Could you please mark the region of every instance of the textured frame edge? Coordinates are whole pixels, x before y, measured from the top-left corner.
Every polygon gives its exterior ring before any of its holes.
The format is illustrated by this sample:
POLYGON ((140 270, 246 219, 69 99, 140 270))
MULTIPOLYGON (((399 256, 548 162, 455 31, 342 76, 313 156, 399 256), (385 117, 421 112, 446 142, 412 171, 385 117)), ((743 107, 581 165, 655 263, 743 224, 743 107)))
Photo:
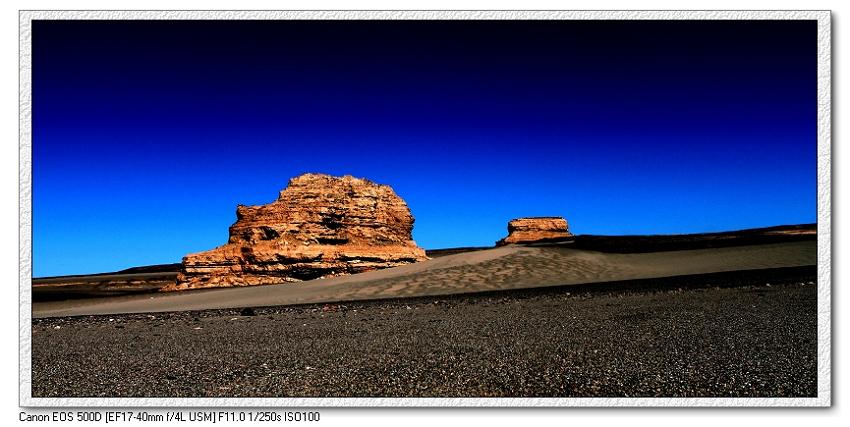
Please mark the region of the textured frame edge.
POLYGON ((827 10, 755 10, 651 11, 533 11, 511 10, 489 11, 480 10, 458 11, 421 10, 363 11, 350 10, 340 11, 248 11, 240 10, 196 11, 192 10, 174 11, 139 10, 135 11, 99 11, 21 10, 19 14, 19 358, 19 405, 26 407, 287 407, 827 407, 831 405, 831 70, 831 12, 827 10), (225 20, 296 19, 300 20, 343 19, 359 20, 464 19, 469 20, 500 19, 571 20, 637 20, 660 19, 683 20, 816 20, 818 24, 818 69, 817 74, 818 130, 817 143, 818 285, 818 396, 811 398, 34 398, 31 394, 32 375, 31 364, 32 186, 32 101, 31 97, 32 41, 31 21, 40 19, 85 20, 179 20, 192 19, 225 20))

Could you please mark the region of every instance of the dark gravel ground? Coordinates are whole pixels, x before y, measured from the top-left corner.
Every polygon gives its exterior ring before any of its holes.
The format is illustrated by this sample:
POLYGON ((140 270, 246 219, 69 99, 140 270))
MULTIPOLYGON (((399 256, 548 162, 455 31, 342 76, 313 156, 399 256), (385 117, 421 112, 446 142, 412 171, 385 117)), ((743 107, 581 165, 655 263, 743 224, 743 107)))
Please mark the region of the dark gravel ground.
POLYGON ((652 280, 592 287, 577 286, 447 297, 253 309, 243 312, 231 310, 39 319, 33 321, 32 380, 34 397, 127 396, 237 397, 242 396, 605 396, 817 396, 817 310, 814 267, 751 273, 727 273, 652 280))

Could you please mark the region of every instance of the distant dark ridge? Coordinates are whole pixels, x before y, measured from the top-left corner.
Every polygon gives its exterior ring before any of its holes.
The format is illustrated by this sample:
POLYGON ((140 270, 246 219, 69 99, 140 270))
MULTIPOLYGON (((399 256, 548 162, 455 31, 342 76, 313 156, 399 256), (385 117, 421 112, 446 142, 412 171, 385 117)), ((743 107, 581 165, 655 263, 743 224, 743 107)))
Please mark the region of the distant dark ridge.
POLYGON ((542 244, 531 246, 556 246, 613 253, 639 253, 716 248, 816 240, 817 224, 802 224, 767 227, 725 232, 691 234, 610 236, 596 235, 576 235, 571 242, 542 244))
POLYGON ((114 274, 126 274, 149 273, 174 273, 179 272, 182 265, 181 263, 174 263, 170 264, 163 264, 147 266, 134 267, 118 271, 114 274))
POLYGON ((49 279, 68 278, 99 276, 111 275, 130 274, 159 273, 178 273, 182 265, 181 263, 174 263, 172 264, 161 264, 146 266, 133 267, 118 271, 88 274, 66 275, 54 276, 34 277, 33 280, 49 279))
POLYGON ((493 246, 486 246, 484 247, 464 247, 452 248, 436 249, 426 250, 426 255, 431 258, 436 258, 444 256, 453 255, 468 252, 478 251, 482 250, 493 249, 493 246))

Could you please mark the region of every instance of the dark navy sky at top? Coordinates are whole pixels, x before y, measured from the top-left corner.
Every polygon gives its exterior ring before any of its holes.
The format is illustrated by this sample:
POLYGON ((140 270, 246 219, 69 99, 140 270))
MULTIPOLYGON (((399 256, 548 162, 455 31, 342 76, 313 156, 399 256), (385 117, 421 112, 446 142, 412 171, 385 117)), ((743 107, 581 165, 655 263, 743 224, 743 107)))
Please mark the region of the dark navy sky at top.
POLYGON ((816 21, 204 21, 37 21, 33 27, 33 187, 34 276, 110 271, 137 265, 178 262, 184 254, 224 244, 238 204, 271 203, 290 177, 306 172, 349 174, 390 185, 408 202, 416 219, 414 238, 424 248, 489 245, 505 234, 507 220, 521 216, 565 215, 576 234, 630 234, 700 232, 816 221, 816 21))

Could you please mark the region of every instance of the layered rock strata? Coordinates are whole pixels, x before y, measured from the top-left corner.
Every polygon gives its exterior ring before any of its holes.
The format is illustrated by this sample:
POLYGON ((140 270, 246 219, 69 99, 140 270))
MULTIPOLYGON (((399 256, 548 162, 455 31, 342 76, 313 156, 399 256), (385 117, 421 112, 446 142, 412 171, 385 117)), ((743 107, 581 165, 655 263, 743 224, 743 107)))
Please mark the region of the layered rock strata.
POLYGON ((510 244, 530 243, 563 240, 573 236, 569 231, 567 221, 562 217, 528 217, 514 219, 508 222, 508 236, 500 240, 495 245, 502 246, 510 244))
POLYGON ((274 202, 259 206, 237 206, 237 221, 230 227, 228 243, 212 250, 185 256, 175 285, 164 290, 178 290, 202 288, 275 284, 357 273, 427 260, 424 250, 418 247, 412 239, 413 218, 407 205, 390 187, 350 176, 336 177, 320 174, 306 174, 292 179, 274 202))

